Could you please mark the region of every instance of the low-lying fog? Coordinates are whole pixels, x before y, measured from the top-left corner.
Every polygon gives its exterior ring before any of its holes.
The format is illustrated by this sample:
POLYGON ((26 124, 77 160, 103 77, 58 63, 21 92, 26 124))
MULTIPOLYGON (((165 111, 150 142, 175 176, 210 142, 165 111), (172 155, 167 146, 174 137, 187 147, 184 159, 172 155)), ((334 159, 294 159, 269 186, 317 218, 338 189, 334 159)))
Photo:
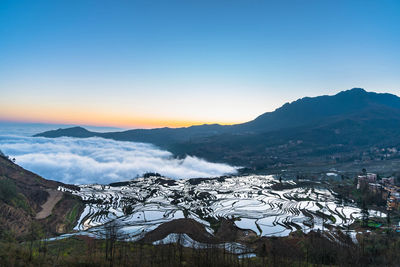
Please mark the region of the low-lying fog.
POLYGON ((79 184, 98 183, 107 184, 112 182, 128 180, 136 177, 146 172, 157 172, 165 176, 178 179, 182 178, 213 177, 236 173, 236 168, 225 164, 212 163, 195 157, 188 156, 183 159, 176 159, 170 152, 162 150, 150 144, 117 141, 94 137, 84 139, 64 137, 54 139, 13 135, 6 135, 3 131, 0 135, 0 149, 7 155, 16 159, 16 163, 25 168, 40 175, 45 178, 72 184, 79 184))

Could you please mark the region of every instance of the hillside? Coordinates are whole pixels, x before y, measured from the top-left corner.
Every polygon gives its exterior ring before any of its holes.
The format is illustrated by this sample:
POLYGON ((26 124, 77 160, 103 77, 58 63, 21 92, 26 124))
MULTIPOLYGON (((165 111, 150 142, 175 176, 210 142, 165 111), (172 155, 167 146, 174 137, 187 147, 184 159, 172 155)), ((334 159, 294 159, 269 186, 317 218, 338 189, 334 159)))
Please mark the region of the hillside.
POLYGON ((125 141, 148 142, 169 150, 178 156, 193 155, 210 160, 229 163, 254 168, 271 168, 302 163, 310 159, 315 163, 327 164, 359 160, 363 160, 363 154, 367 153, 370 159, 381 158, 382 154, 378 150, 389 148, 397 148, 400 144, 400 98, 394 95, 369 92, 359 88, 354 88, 332 96, 306 97, 284 105, 272 112, 265 113, 253 120, 245 123, 230 126, 216 125, 205 125, 180 128, 139 129, 120 132, 101 133, 91 132, 79 127, 50 131, 38 134, 35 136, 52 137, 68 136, 77 137, 85 137, 96 136, 125 141))
POLYGON ((23 237, 29 235, 34 228, 43 235, 53 235, 57 233, 64 233, 71 230, 79 216, 83 206, 80 199, 68 193, 64 193, 57 190, 58 186, 66 186, 67 188, 76 189, 76 187, 49 180, 44 179, 37 175, 22 168, 14 163, 1 153, 0 155, 0 222, 1 234, 0 239, 10 235, 18 237, 23 237))
POLYGON ((353 88, 353 89, 341 92, 333 96, 306 97, 298 100, 291 103, 287 103, 273 112, 268 112, 261 115, 254 120, 237 126, 241 128, 256 132, 264 132, 302 126, 312 124, 322 124, 327 122, 327 120, 335 120, 347 118, 362 114, 367 115, 367 119, 372 118, 368 111, 375 110, 381 110, 385 113, 390 114, 387 109, 400 111, 400 98, 391 94, 380 94, 372 92, 367 92, 363 89, 359 88, 353 88))

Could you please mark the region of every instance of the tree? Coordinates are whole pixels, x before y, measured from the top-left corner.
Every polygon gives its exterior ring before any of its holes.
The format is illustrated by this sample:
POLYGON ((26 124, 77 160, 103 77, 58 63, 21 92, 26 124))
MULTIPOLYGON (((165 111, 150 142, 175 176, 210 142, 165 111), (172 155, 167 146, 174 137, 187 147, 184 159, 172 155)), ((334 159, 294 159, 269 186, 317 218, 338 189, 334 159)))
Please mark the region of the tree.
POLYGON ((0 182, 0 200, 3 200, 5 203, 10 204, 12 205, 12 201, 17 195, 17 188, 15 182, 12 180, 7 178, 5 179, 1 179, 0 182))
POLYGON ((361 215, 362 223, 363 227, 364 227, 368 226, 369 214, 368 208, 366 203, 367 202, 363 200, 362 202, 361 211, 361 215))
POLYGON ((106 248, 105 246, 106 252, 106 260, 110 261, 110 266, 113 266, 114 260, 115 249, 115 245, 117 241, 122 239, 121 225, 116 221, 114 220, 105 225, 105 234, 106 248))
POLYGON ((32 261, 33 257, 33 246, 35 241, 39 238, 40 234, 40 226, 37 222, 33 221, 32 221, 29 226, 29 233, 28 237, 29 243, 29 261, 32 261))
POLYGON ((390 210, 388 210, 386 219, 387 221, 387 225, 389 228, 391 221, 390 215, 391 216, 390 210))

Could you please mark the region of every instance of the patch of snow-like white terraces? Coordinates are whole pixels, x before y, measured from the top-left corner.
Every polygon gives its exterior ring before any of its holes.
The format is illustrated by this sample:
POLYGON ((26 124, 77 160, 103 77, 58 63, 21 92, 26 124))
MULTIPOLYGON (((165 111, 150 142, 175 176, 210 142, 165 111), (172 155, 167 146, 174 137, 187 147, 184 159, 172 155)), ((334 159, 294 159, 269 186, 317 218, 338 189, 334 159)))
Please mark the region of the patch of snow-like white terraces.
POLYGON ((281 183, 272 176, 252 175, 236 177, 225 177, 210 179, 191 179, 173 180, 159 177, 139 178, 129 182, 116 184, 115 186, 105 185, 80 185, 80 191, 74 191, 60 186, 59 190, 68 191, 80 197, 86 202, 86 206, 75 228, 78 232, 101 236, 104 232, 104 225, 109 222, 115 220, 122 226, 122 230, 130 240, 137 240, 163 223, 180 218, 191 218, 203 224, 209 233, 213 232, 207 220, 211 217, 236 218, 235 223, 239 228, 252 230, 262 236, 285 236, 298 228, 306 232, 311 230, 322 229, 327 225, 344 228, 361 216, 361 209, 340 203, 334 193, 326 189, 320 183, 287 181, 281 183))
POLYGON ((230 242, 219 244, 209 244, 203 243, 196 241, 191 238, 186 234, 181 234, 171 233, 164 238, 160 240, 153 242, 154 245, 169 244, 176 244, 178 243, 183 246, 188 247, 199 249, 216 248, 220 248, 230 252, 234 254, 246 254, 250 251, 247 247, 239 243, 234 242, 230 242))

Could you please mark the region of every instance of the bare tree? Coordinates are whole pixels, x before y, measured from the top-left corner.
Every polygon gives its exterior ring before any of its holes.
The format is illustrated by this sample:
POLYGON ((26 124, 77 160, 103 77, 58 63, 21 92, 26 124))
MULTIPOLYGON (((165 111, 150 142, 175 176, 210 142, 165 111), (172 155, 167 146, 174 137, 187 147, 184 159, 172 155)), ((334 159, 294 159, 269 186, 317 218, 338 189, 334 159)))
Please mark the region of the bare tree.
POLYGON ((29 261, 32 261, 33 257, 33 247, 34 243, 38 238, 39 234, 37 233, 39 232, 37 223, 34 221, 33 220, 30 224, 29 229, 29 261))
POLYGON ((122 239, 122 235, 121 226, 117 221, 113 220, 105 225, 105 232, 106 252, 106 260, 110 261, 110 266, 112 267, 114 263, 115 246, 117 241, 122 239))

